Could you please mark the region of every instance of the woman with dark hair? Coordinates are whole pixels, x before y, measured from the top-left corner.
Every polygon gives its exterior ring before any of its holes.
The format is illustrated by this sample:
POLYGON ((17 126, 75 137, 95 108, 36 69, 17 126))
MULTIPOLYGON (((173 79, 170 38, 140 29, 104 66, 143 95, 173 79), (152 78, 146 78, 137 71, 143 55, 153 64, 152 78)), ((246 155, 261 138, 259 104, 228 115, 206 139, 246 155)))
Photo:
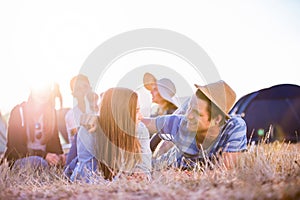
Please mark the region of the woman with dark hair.
POLYGON ((90 133, 83 127, 81 127, 78 133, 77 144, 78 162, 72 175, 71 180, 85 179, 87 182, 91 182, 93 172, 100 172, 104 178, 108 180, 112 180, 119 174, 127 174, 131 175, 137 172, 148 175, 150 174, 151 166, 151 153, 149 143, 149 133, 147 129, 140 121, 142 117, 140 113, 137 94, 132 90, 124 88, 112 88, 105 92, 103 95, 100 107, 100 114, 98 118, 99 127, 95 132, 90 133))
POLYGON ((65 161, 65 157, 63 153, 62 147, 59 139, 57 125, 55 107, 55 100, 56 95, 53 91, 52 85, 48 85, 38 89, 32 88, 27 102, 24 102, 14 107, 10 114, 8 125, 7 148, 4 156, 11 165, 22 167, 26 164, 30 164, 36 167, 42 167, 64 165, 65 161))

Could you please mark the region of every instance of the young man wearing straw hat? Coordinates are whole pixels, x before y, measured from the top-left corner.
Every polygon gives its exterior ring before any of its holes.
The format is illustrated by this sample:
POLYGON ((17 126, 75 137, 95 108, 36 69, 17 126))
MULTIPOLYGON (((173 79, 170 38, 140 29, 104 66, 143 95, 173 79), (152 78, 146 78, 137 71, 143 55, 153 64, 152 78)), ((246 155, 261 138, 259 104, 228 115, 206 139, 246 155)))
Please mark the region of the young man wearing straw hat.
POLYGON ((196 165, 199 161, 203 161, 207 158, 210 159, 221 154, 224 159, 225 166, 230 167, 231 161, 235 162, 237 156, 240 152, 245 151, 247 147, 246 130, 246 124, 244 120, 237 116, 229 116, 228 113, 235 101, 236 95, 229 85, 223 81, 220 81, 203 86, 195 85, 197 89, 196 93, 192 96, 189 103, 189 107, 185 115, 169 115, 152 118, 144 118, 143 121, 151 133, 157 133, 161 139, 172 141, 175 146, 153 163, 164 161, 176 167, 191 168, 196 165))

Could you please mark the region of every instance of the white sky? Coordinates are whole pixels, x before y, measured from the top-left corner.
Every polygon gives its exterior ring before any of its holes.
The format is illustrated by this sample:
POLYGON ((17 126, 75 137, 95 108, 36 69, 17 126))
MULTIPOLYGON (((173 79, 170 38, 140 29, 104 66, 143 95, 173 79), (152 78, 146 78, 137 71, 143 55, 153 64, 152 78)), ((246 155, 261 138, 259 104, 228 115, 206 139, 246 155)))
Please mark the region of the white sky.
POLYGON ((162 0, 142 1, 144 0, 94 1, 55 0, 49 1, 14 0, 0 2, 0 90, 1 94, 0 111, 7 112, 15 105, 27 99, 29 92, 29 85, 40 80, 56 80, 60 85, 66 107, 72 106, 72 99, 69 84, 71 77, 77 74, 85 60, 93 50, 110 38, 121 33, 141 28, 159 28, 171 30, 187 36, 203 48, 214 62, 222 79, 229 83, 236 91, 238 98, 250 92, 277 84, 288 83, 300 85, 299 73, 300 59, 300 2, 296 0, 276 1, 202 1, 196 0, 190 1, 162 0))

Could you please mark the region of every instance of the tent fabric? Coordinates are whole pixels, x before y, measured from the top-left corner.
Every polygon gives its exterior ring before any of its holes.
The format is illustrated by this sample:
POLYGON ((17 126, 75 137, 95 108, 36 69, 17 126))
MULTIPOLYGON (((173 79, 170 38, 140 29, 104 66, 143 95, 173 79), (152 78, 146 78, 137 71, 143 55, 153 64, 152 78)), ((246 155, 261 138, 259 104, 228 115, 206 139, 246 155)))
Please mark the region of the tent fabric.
POLYGON ((262 139, 266 139, 267 133, 272 126, 272 131, 270 131, 268 141, 271 142, 277 141, 294 142, 298 142, 300 139, 299 135, 300 133, 300 86, 291 84, 281 84, 250 93, 244 96, 238 100, 230 112, 231 115, 241 115, 247 123, 247 139, 257 143, 262 139))

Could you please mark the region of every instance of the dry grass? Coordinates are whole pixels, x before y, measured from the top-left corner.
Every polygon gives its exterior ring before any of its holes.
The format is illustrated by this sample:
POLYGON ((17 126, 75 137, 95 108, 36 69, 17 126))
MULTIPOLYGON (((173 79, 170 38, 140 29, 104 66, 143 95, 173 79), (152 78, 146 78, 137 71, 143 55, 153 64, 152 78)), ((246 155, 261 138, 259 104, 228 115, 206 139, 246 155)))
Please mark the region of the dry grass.
POLYGON ((39 172, 34 172, 29 169, 23 169, 19 171, 10 171, 6 165, 0 166, 0 173, 1 177, 0 184, 0 199, 99 199, 207 199, 300 199, 300 144, 272 143, 249 147, 249 151, 243 154, 241 158, 238 166, 228 170, 221 164, 217 166, 212 170, 207 169, 187 172, 173 169, 154 171, 152 181, 144 181, 120 179, 114 182, 107 182, 99 179, 97 184, 74 183, 69 183, 63 176, 61 171, 52 169, 47 171, 39 172))

